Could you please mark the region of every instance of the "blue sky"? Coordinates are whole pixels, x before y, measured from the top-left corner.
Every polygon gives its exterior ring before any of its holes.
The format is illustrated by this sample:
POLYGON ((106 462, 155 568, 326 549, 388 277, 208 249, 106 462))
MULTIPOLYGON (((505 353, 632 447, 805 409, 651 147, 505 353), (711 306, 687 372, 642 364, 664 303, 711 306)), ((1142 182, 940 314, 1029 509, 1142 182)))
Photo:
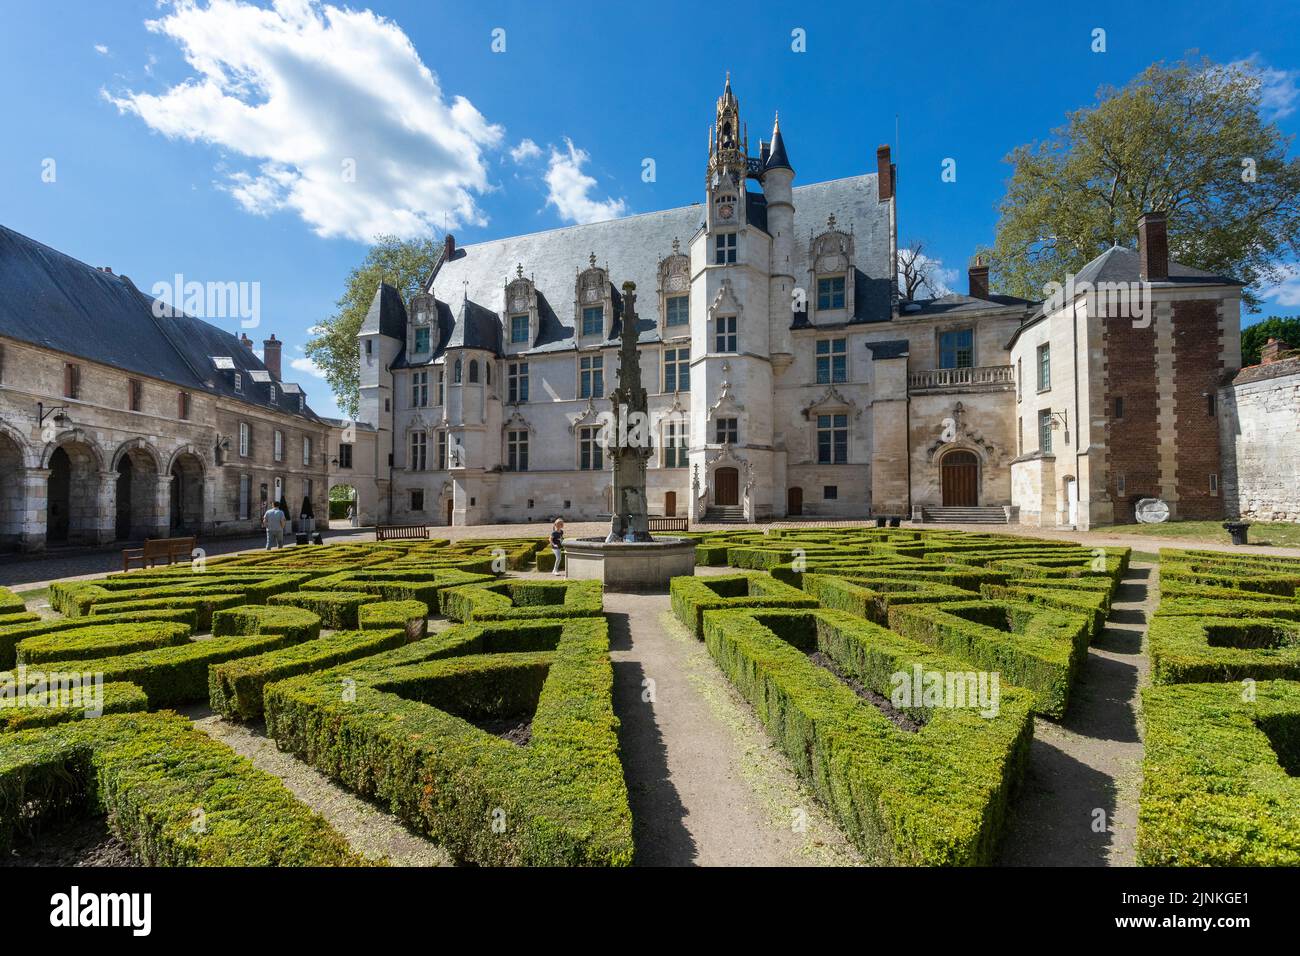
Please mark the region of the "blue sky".
MULTIPOLYGON (((1266 77, 1274 113, 1285 133, 1300 133, 1300 6, 1295 3, 1094 3, 1081 12, 1060 4, 960 3, 748 3, 743 10, 692 3, 456 3, 379 0, 344 8, 306 0, 158 3, 152 0, 6 0, 0 78, 6 92, 4 149, 0 151, 0 222, 93 264, 111 266, 146 289, 179 273, 188 280, 259 283, 262 324, 248 334, 286 340, 285 361, 299 359, 311 325, 331 314, 345 278, 374 232, 438 232, 446 216, 461 243, 701 201, 707 126, 728 69, 755 149, 778 111, 798 184, 872 171, 876 145, 891 143, 899 169, 900 239, 922 239, 959 290, 970 251, 992 239, 1011 148, 1047 135, 1104 83, 1122 84, 1152 62, 1197 50, 1223 63, 1249 59, 1266 77), (956 159, 957 182, 941 182, 941 163, 956 159), (1105 30, 1105 53, 1091 51, 1096 28, 1105 30), (806 51, 791 49, 794 30, 805 31, 806 51), (655 181, 643 181, 644 160, 654 160, 655 181)), ((1300 315, 1299 274, 1265 303, 1264 314, 1300 315)), ((335 413, 325 385, 302 363, 295 374, 324 413, 335 413)), ((212 320, 238 332, 237 316, 212 320)))

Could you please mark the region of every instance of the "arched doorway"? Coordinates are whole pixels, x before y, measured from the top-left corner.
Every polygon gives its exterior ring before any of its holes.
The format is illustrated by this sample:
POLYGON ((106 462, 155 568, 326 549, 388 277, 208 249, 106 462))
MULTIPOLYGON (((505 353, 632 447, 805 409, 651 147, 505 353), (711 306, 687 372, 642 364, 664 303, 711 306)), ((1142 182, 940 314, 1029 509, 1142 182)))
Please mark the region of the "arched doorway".
POLYGON ((799 487, 790 487, 787 492, 787 516, 793 517, 802 516, 802 489, 799 487))
POLYGON ((46 540, 52 543, 97 541, 99 505, 98 483, 99 459, 89 445, 74 440, 57 447, 51 454, 48 463, 50 473, 47 483, 47 519, 46 540))
POLYGON ((152 456, 142 448, 134 447, 122 453, 115 468, 117 475, 115 536, 119 540, 142 539, 156 534, 159 526, 158 503, 158 467, 152 456))
POLYGON ((338 527, 351 527, 359 523, 359 497, 357 489, 353 486, 348 484, 338 484, 330 487, 328 495, 329 499, 329 519, 333 528, 336 522, 338 527))
POLYGON ((170 470, 171 479, 170 524, 171 531, 176 534, 198 535, 202 529, 204 506, 204 477, 202 463, 194 453, 185 452, 175 457, 170 470))
POLYGON ((954 450, 947 453, 940 462, 942 505, 946 507, 972 507, 978 505, 979 482, 979 460, 973 452, 962 450, 954 450))
POLYGON ((0 431, 0 549, 12 549, 20 546, 23 529, 25 506, 24 470, 22 448, 10 437, 0 431))
POLYGON ((714 504, 720 506, 734 506, 739 504, 739 476, 738 469, 733 467, 716 468, 713 474, 714 504))
POLYGON ((665 517, 676 517, 676 493, 672 491, 665 492, 664 503, 664 513, 665 517))

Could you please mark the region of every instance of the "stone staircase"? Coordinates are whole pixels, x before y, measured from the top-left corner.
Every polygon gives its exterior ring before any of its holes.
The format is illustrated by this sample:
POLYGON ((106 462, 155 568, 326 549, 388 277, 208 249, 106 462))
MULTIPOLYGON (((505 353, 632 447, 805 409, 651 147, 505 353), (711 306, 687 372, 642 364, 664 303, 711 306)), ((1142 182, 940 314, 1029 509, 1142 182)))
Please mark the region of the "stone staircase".
POLYGON ((1000 506, 985 506, 983 507, 924 507, 923 512, 923 522, 928 522, 972 524, 1008 524, 1004 508, 1000 506))
POLYGON ((736 505, 734 506, 711 506, 706 509, 704 519, 705 523, 746 524, 743 506, 736 505))

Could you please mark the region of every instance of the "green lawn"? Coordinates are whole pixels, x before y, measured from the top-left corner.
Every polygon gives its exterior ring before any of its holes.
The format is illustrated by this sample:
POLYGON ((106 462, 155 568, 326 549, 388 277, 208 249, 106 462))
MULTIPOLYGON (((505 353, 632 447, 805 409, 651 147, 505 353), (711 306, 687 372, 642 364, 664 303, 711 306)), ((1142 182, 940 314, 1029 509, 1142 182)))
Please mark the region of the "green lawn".
MULTIPOLYGON (((1175 521, 1161 524, 1137 524, 1109 526, 1095 530, 1107 533, 1142 535, 1192 541, 1198 540, 1225 543, 1230 542, 1230 536, 1222 527, 1223 521, 1175 521)), ((1252 522, 1248 534, 1250 544, 1292 547, 1300 547, 1300 524, 1279 522, 1252 522)))

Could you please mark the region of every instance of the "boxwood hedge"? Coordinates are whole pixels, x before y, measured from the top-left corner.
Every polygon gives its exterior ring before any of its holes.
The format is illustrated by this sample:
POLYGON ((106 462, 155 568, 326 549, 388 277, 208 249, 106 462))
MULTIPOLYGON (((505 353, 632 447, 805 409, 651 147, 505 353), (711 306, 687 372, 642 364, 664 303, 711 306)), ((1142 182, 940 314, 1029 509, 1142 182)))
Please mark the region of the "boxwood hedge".
POLYGON ((264 690, 267 730, 277 743, 359 794, 382 803, 407 825, 438 840, 460 859, 489 865, 626 865, 633 857, 631 818, 618 751, 607 628, 601 617, 459 627, 405 647, 329 670, 273 683, 264 690), (526 718, 531 710, 531 741, 520 747, 474 726, 472 721, 526 718), (496 635, 491 644, 512 653, 471 653, 489 632, 496 635), (509 647, 509 633, 528 635, 523 647, 509 647), (527 650, 537 640, 554 649, 527 650))
POLYGON ((48 726, 69 721, 101 716, 106 714, 144 711, 148 709, 147 697, 141 688, 133 684, 121 682, 103 684, 94 691, 88 688, 76 694, 50 688, 25 694, 21 697, 0 697, 0 733, 48 726))
POLYGON ((16 644, 17 665, 31 666, 52 661, 78 661, 126 654, 189 643, 191 630, 187 624, 172 622, 137 623, 92 625, 25 638, 16 644))
POLYGON ((92 620, 81 618, 58 618, 0 626, 0 670, 11 668, 16 665, 16 644, 26 638, 97 625, 161 621, 177 621, 185 623, 193 630, 197 614, 192 610, 150 610, 110 615, 97 616, 92 620))
POLYGON ((213 615, 212 636, 272 634, 288 635, 299 641, 307 641, 319 636, 321 628, 321 617, 313 611, 300 607, 269 605, 245 605, 220 611, 213 615))
POLYGON ((1234 684, 1182 684, 1150 687, 1143 691, 1144 754, 1137 837, 1139 863, 1152 866, 1300 866, 1300 796, 1295 775, 1300 771, 1300 684, 1293 681, 1261 681, 1253 686, 1253 699, 1244 699, 1243 688, 1234 684))
POLYGON ((333 629, 357 629, 359 606, 376 602, 376 595, 358 591, 299 591, 275 596, 268 601, 270 605, 278 607, 289 606, 308 610, 319 616, 323 626, 333 629))
POLYGON ((743 573, 741 574, 674 577, 670 582, 670 601, 675 616, 699 638, 703 639, 703 616, 705 611, 724 608, 738 608, 817 607, 817 600, 810 595, 761 573, 743 573))
POLYGON ((429 608, 423 602, 414 600, 383 601, 361 606, 358 612, 359 629, 364 630, 399 628, 403 630, 410 641, 422 639, 427 635, 427 619, 429 615, 429 608))
POLYGON ((773 739, 871 863, 894 865, 980 865, 994 861, 1010 797, 1023 771, 1032 733, 1032 695, 1019 688, 1003 687, 995 716, 984 717, 975 709, 948 707, 926 708, 920 730, 906 731, 828 670, 812 662, 807 655, 818 650, 869 691, 889 699, 898 673, 910 676, 915 668, 947 675, 965 672, 965 665, 922 644, 843 612, 824 610, 718 611, 705 614, 705 640, 713 659, 751 705, 773 739))
POLYGON ((887 625, 889 607, 896 605, 970 599, 971 593, 955 586, 941 583, 916 582, 904 579, 857 577, 850 579, 831 574, 809 572, 801 576, 802 588, 824 608, 844 611, 882 625, 887 625))
POLYGON ((1256 618, 1239 616, 1199 617, 1157 614, 1152 619, 1148 632, 1153 682, 1159 684, 1235 681, 1243 680, 1300 679, 1300 623, 1280 618, 1256 618))
POLYGON ((439 595, 442 614, 455 621, 513 620, 580 617, 602 614, 602 583, 594 580, 554 581, 508 581, 487 585, 475 585, 445 589, 439 595))
POLYGON ((0 752, 0 852, 7 852, 15 838, 52 819, 91 814, 107 815, 110 827, 142 864, 153 866, 332 866, 364 863, 329 824, 295 799, 282 783, 174 714, 131 714, 61 723, 55 726, 5 734, 0 752))
POLYGON ((1036 713, 1058 718, 1065 713, 1071 685, 1086 654, 1090 633, 1090 620, 1087 616, 1019 602, 973 600, 896 606, 889 610, 889 625, 892 630, 931 645, 985 670, 1001 672, 1002 679, 1031 690, 1036 696, 1036 713))

